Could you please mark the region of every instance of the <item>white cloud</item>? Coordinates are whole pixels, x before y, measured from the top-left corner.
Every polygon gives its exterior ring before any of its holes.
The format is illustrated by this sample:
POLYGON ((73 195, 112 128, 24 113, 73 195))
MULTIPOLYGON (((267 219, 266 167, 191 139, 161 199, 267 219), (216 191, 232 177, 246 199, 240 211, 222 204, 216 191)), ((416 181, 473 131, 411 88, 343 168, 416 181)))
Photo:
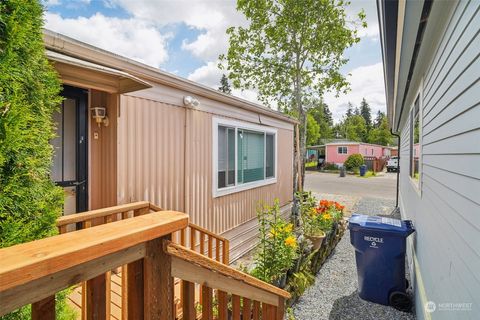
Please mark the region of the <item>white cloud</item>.
MULTIPOLYGON (((191 73, 188 77, 188 79, 205 85, 217 90, 220 85, 220 80, 224 72, 218 68, 218 60, 209 62, 205 65, 198 68, 191 73)), ((257 92, 253 90, 248 90, 232 89, 232 95, 256 103, 262 104, 257 97, 257 92)))
POLYGON ((385 96, 383 76, 383 66, 381 62, 371 65, 358 67, 352 70, 347 78, 350 83, 350 90, 347 94, 343 94, 335 98, 335 94, 331 92, 327 93, 324 98, 331 110, 335 121, 340 121, 347 108, 348 102, 351 102, 354 106, 358 106, 364 97, 372 109, 372 114, 375 114, 379 110, 385 111, 385 96))
POLYGON ((181 48, 188 51, 193 55, 205 61, 209 61, 216 60, 220 54, 225 53, 228 47, 228 38, 226 34, 226 29, 231 26, 236 26, 245 24, 246 22, 242 14, 236 12, 236 5, 235 1, 229 0, 194 0, 162 1, 161 3, 150 0, 139 0, 135 1, 127 0, 110 0, 110 4, 114 3, 120 6, 132 14, 135 18, 148 21, 159 26, 163 26, 174 23, 184 23, 189 27, 201 31, 200 35, 192 41, 184 40, 181 48))
POLYGON ((90 17, 64 18, 57 14, 47 12, 45 15, 46 23, 46 28, 66 35, 101 48, 133 59, 155 67, 159 67, 164 62, 168 59, 167 46, 169 35, 161 34, 156 27, 144 21, 136 19, 123 19, 111 17, 107 17, 99 13, 90 17))

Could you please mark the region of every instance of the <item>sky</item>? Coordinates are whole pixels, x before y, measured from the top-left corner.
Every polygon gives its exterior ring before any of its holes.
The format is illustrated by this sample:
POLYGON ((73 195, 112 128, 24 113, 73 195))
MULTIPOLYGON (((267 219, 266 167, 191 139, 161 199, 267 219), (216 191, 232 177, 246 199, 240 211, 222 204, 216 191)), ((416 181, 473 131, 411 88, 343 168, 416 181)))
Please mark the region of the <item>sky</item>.
MULTIPOLYGON (((228 50, 228 38, 224 30, 231 26, 247 25, 242 13, 237 12, 235 1, 227 0, 42 0, 46 8, 45 17, 45 27, 49 29, 101 48, 191 80, 217 89, 223 72, 218 69, 218 56, 228 50)), ((375 0, 352 0, 352 4, 347 8, 347 12, 353 16, 363 8, 365 10, 368 27, 360 31, 361 41, 343 53, 350 60, 342 69, 350 83, 350 91, 337 97, 331 92, 325 93, 324 100, 329 106, 335 121, 339 121, 346 112, 348 101, 357 107, 364 96, 370 105, 374 114, 379 110, 385 111, 385 99, 380 42, 375 0)), ((234 89, 232 94, 257 103, 255 91, 249 90, 243 91, 234 89)))

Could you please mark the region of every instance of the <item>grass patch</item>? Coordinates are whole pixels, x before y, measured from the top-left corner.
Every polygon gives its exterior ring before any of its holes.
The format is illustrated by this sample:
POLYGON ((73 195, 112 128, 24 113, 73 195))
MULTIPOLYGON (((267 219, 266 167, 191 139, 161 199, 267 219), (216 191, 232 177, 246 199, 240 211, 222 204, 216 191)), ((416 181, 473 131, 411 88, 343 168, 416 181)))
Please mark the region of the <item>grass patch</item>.
POLYGON ((359 176, 357 177, 366 178, 375 177, 378 175, 373 171, 370 170, 366 172, 364 176, 357 175, 359 176))
POLYGON ((306 162, 305 165, 306 168, 316 167, 317 166, 317 162, 316 161, 312 161, 310 162, 306 162))

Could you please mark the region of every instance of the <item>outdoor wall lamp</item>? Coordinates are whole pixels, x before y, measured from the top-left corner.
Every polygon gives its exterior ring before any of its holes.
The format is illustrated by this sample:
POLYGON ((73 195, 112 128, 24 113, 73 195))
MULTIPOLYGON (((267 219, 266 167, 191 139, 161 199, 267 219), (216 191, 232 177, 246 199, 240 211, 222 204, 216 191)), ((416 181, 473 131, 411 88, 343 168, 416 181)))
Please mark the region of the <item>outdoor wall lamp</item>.
POLYGON ((200 104, 200 102, 195 98, 191 96, 184 96, 183 102, 186 107, 195 108, 199 106, 200 104))
POLYGON ((93 107, 91 108, 92 116, 96 122, 99 127, 100 127, 102 123, 104 126, 108 126, 109 124, 109 120, 106 114, 106 108, 104 107, 93 107))

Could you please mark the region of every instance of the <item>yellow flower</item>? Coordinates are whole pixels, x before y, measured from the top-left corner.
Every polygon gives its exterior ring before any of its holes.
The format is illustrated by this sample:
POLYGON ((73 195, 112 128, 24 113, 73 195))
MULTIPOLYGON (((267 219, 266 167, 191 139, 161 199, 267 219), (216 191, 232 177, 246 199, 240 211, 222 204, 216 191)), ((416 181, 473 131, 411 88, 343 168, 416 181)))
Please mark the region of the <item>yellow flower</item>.
POLYGON ((276 236, 277 235, 277 231, 273 228, 270 229, 270 233, 272 236, 276 236))
POLYGON ((330 214, 324 214, 323 217, 325 220, 331 220, 332 218, 330 214))
POLYGON ((290 236, 285 239, 285 244, 290 247, 295 248, 297 244, 296 241, 295 237, 291 236, 290 236))
POLYGON ((284 231, 288 233, 292 232, 293 228, 293 224, 289 223, 291 224, 287 224, 285 227, 284 231))

